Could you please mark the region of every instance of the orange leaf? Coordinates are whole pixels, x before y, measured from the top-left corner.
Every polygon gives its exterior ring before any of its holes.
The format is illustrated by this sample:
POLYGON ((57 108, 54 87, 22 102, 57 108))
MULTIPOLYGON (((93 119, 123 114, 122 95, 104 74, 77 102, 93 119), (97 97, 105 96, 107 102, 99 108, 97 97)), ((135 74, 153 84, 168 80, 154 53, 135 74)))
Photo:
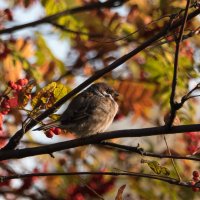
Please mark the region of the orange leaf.
POLYGON ((123 200, 122 195, 124 190, 126 186, 127 185, 123 185, 118 189, 117 196, 116 195, 115 200, 123 200))

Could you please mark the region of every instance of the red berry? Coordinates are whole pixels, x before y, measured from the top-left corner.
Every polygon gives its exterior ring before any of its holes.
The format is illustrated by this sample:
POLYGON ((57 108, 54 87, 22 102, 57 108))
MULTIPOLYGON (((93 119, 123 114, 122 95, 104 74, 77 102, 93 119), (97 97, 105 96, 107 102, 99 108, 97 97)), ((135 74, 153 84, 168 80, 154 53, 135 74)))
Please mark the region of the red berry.
POLYGON ((193 176, 195 177, 199 177, 199 172, 197 171, 193 171, 193 176))
POLYGON ((25 79, 19 79, 17 82, 18 85, 23 86, 27 85, 28 83, 28 79, 24 78, 25 79))
POLYGON ((9 81, 8 84, 9 87, 12 87, 15 83, 13 81, 9 81))
POLYGON ((193 176, 193 179, 195 182, 199 180, 199 177, 195 176, 193 176))
POLYGON ((81 193, 77 193, 74 197, 74 200, 85 200, 85 198, 81 193))
POLYGON ((193 187, 192 190, 195 192, 199 191, 200 188, 193 187))
POLYGON ((5 9, 4 12, 6 15, 9 21, 12 21, 13 19, 12 13, 10 9, 5 9))
POLYGON ((10 106, 7 100, 5 99, 4 99, 1 104, 2 109, 3 108, 10 109, 10 106))
POLYGON ((49 130, 45 132, 45 134, 48 138, 52 138, 54 134, 53 131, 49 130))
POLYGON ((18 91, 22 90, 22 86, 21 85, 17 85, 16 89, 14 90, 18 91))
POLYGON ((4 107, 4 108, 9 109, 10 109, 10 105, 8 104, 7 103, 4 107))
POLYGON ((7 115, 10 110, 4 110, 2 111, 1 112, 2 115, 7 115))
POLYGON ((54 132, 55 135, 59 135, 61 133, 61 129, 56 127, 53 132, 54 132))
POLYGON ((16 90, 18 89, 18 85, 12 81, 10 81, 9 80, 8 85, 11 89, 16 90))
POLYGON ((76 185, 70 185, 69 187, 68 185, 67 192, 67 193, 71 195, 76 191, 77 187, 76 185))

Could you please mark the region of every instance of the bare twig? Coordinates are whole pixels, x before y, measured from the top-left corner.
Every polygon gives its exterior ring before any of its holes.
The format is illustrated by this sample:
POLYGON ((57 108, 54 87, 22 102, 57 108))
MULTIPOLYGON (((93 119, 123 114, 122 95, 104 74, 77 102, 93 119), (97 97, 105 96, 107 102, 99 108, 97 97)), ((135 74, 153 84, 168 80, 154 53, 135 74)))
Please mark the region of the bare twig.
MULTIPOLYGON (((23 174, 19 174, 8 176, 1 176, 0 178, 2 183, 3 182, 8 180, 17 179, 22 179, 32 177, 44 177, 49 176, 47 177, 54 176, 72 176, 83 175, 87 175, 112 176, 128 176, 148 178, 157 180, 165 182, 170 184, 182 186, 192 188, 190 187, 195 187, 188 182, 181 182, 178 180, 170 177, 154 175, 150 174, 139 173, 133 172, 97 172, 87 171, 85 172, 75 172, 51 173, 39 173, 23 174)), ((197 187, 199 187, 198 185, 197 187)))
POLYGON ((174 155, 169 155, 165 154, 157 153, 148 152, 144 151, 144 149, 138 146, 135 147, 131 146, 118 144, 110 142, 104 142, 104 141, 97 145, 101 146, 103 146, 102 145, 111 149, 111 148, 113 149, 114 148, 120 151, 125 151, 129 153, 135 153, 140 155, 145 156, 153 157, 162 159, 163 158, 173 158, 177 160, 187 160, 200 161, 200 158, 192 156, 188 156, 174 155))
MULTIPOLYGON (((177 168, 175 162, 173 158, 171 158, 171 161, 175 171, 179 179, 179 181, 182 181, 181 177, 177 168)), ((167 142, 166 136, 164 134, 164 139, 167 149, 169 155, 171 156, 171 152, 167 142)))
POLYGON ((49 23, 51 24, 57 28, 61 30, 66 32, 75 34, 80 35, 84 35, 94 38, 99 38, 104 36, 101 34, 93 34, 85 32, 72 30, 67 28, 63 25, 57 24, 59 23, 51 22, 49 23))
POLYGON ((178 62, 179 58, 179 54, 180 44, 182 40, 184 28, 187 21, 189 7, 190 5, 190 0, 187 0, 186 8, 184 14, 182 25, 180 29, 179 35, 176 41, 176 46, 174 62, 174 70, 173 75, 172 86, 170 100, 170 104, 171 110, 169 119, 167 125, 169 128, 171 127, 173 122, 176 115, 176 111, 181 108, 178 105, 177 107, 177 102, 175 100, 176 89, 177 81, 178 62))

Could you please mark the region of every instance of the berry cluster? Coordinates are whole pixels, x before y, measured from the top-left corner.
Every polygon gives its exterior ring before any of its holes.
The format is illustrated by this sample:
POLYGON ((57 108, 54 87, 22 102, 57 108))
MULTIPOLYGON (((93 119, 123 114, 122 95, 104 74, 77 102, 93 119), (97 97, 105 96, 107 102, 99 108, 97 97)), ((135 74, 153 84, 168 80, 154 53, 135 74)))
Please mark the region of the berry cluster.
POLYGON ((198 132, 188 132, 184 134, 186 145, 187 150, 190 154, 194 154, 198 149, 200 141, 200 134, 199 136, 198 132))
POLYGON ((1 101, 0 109, 0 113, 3 115, 7 115, 10 110, 11 107, 9 103, 8 99, 4 98, 6 99, 3 99, 2 103, 1 101))
MULTIPOLYGON (((19 104, 18 100, 20 95, 21 97, 22 93, 20 91, 28 84, 29 80, 25 78, 23 79, 19 79, 19 80, 15 82, 11 81, 8 82, 8 87, 4 92, 3 94, 0 94, 0 130, 2 130, 3 122, 3 115, 7 115, 10 112, 11 108, 15 108, 20 105, 19 104)), ((30 100, 30 96, 31 97, 29 93, 29 98, 30 100)), ((28 99, 28 94, 26 96, 28 99)), ((23 89, 24 93, 26 92, 23 89)))
POLYGON ((54 136, 52 135, 59 135, 61 133, 61 129, 56 127, 54 127, 45 132, 46 137, 51 138, 54 136))
POLYGON ((25 79, 20 79, 16 82, 10 81, 8 82, 8 86, 13 90, 18 91, 22 90, 23 87, 27 85, 29 81, 27 80, 29 79, 23 78, 25 79))
MULTIPOLYGON (((1 100, 0 107, 0 113, 3 115, 9 114, 8 113, 12 107, 16 107, 16 101, 14 104, 13 98, 9 98, 8 95, 4 95, 0 100, 1 100)), ((8 86, 13 90, 17 92, 21 91, 24 86, 28 84, 28 79, 24 78, 25 79, 19 79, 18 81, 14 83, 13 81, 9 81, 8 86)))
MULTIPOLYGON (((200 175, 198 171, 193 171, 192 176, 193 174, 193 181, 190 182, 190 184, 194 186, 198 183, 199 183, 200 177, 200 175)), ((195 192, 199 191, 200 189, 199 187, 192 187, 192 190, 195 192)))

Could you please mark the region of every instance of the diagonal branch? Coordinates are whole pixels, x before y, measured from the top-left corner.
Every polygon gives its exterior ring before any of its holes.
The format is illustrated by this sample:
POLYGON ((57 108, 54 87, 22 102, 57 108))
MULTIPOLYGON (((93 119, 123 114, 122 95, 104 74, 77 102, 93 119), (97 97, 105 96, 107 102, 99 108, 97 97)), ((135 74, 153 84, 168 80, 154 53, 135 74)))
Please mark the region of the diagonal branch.
MULTIPOLYGON (((77 87, 57 102, 50 108, 37 117, 36 120, 31 120, 31 122, 26 126, 25 131, 25 132, 29 130, 37 124, 37 122, 42 120, 49 116, 51 114, 58 108, 68 100, 82 90, 93 82, 107 73, 118 67, 124 63, 132 57, 152 44, 159 39, 164 36, 170 31, 174 30, 180 26, 184 21, 184 18, 180 18, 182 19, 178 20, 169 26, 165 26, 161 31, 147 40, 139 46, 130 52, 128 53, 116 60, 108 66, 100 70, 77 87)), ((14 149, 18 144, 24 133, 22 129, 20 129, 20 130, 16 132, 14 136, 10 139, 7 145, 0 150, 7 150, 14 149)), ((187 20, 188 21, 195 17, 196 16, 200 13, 200 9, 196 9, 196 10, 189 14, 187 20)))

